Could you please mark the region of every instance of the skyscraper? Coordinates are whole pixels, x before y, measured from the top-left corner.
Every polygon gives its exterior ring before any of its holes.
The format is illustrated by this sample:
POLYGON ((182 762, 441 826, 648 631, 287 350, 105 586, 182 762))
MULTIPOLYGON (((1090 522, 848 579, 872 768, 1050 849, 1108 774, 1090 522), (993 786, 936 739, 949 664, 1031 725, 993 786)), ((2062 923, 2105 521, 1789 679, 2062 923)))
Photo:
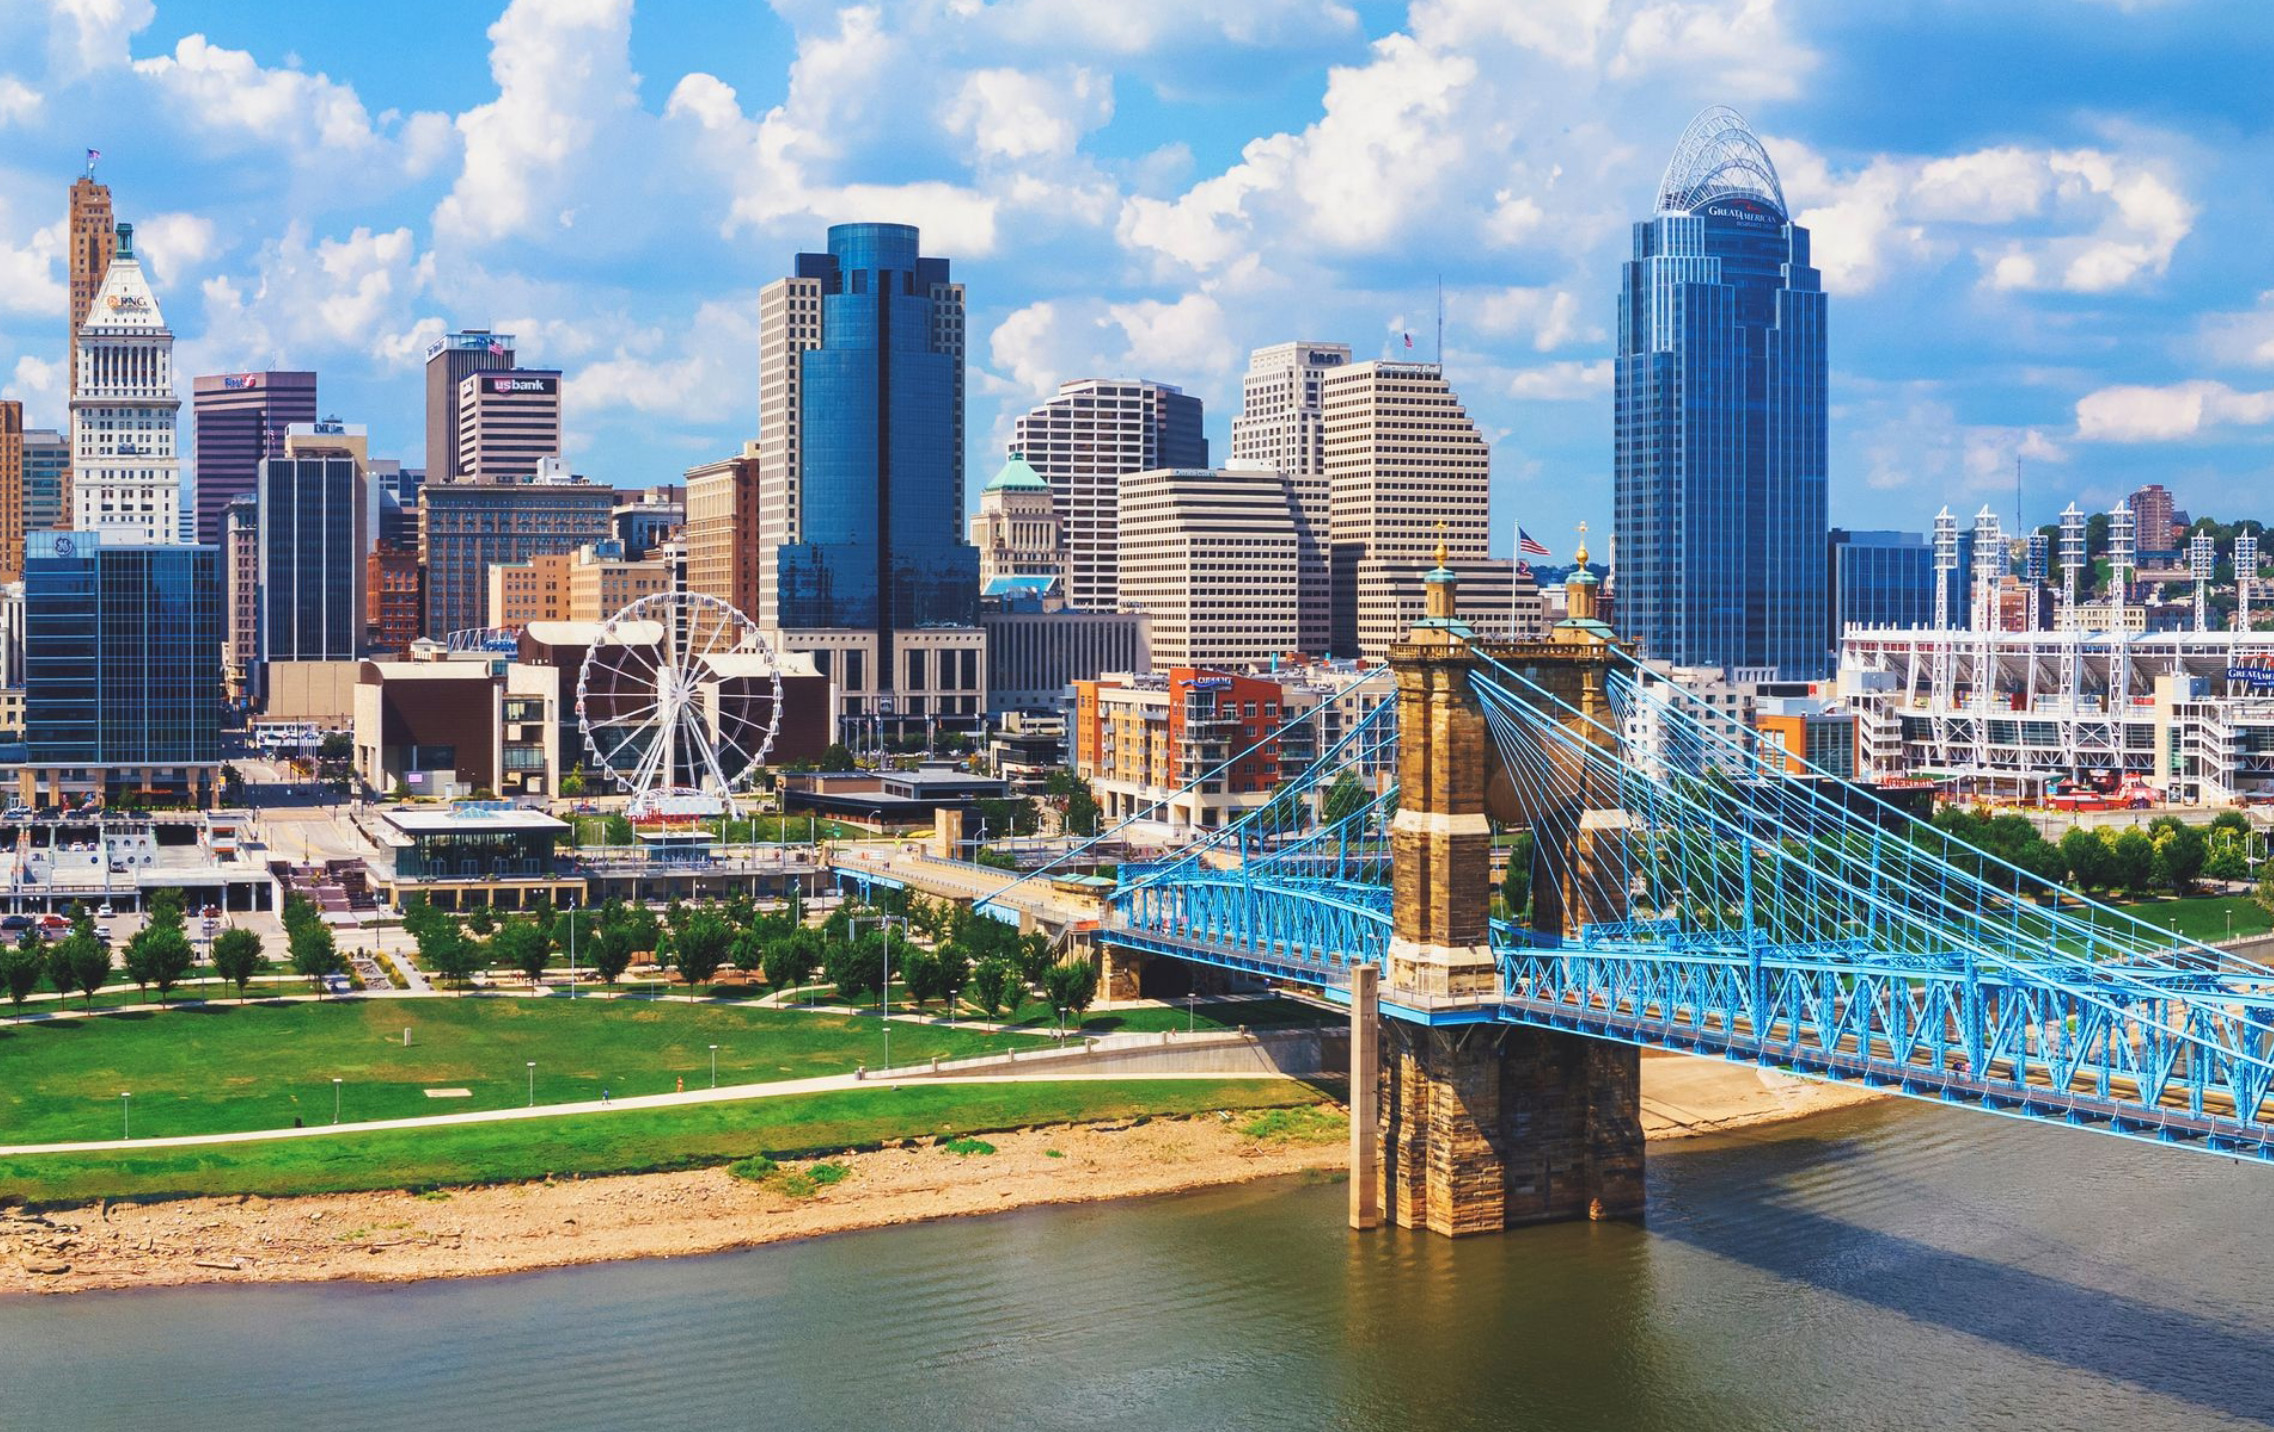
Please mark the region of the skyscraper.
POLYGON ((760 462, 756 444, 746 444, 740 455, 688 469, 685 475, 685 532, 688 590, 727 602, 754 619, 760 606, 760 570, 757 558, 760 494, 760 462))
POLYGON ((260 579, 259 502, 255 493, 249 491, 232 500, 224 510, 218 566, 225 634, 224 675, 233 699, 246 702, 258 694, 255 672, 260 660, 260 579))
POLYGON ((170 544, 179 541, 180 467, 176 439, 179 408, 171 370, 173 338, 132 246, 132 225, 119 224, 115 252, 80 333, 76 392, 69 402, 73 433, 72 527, 103 532, 107 545, 170 544))
POLYGON ((18 774, 18 798, 30 803, 76 803, 97 795, 114 802, 129 792, 209 803, 219 783, 223 624, 215 547, 175 545, 112 545, 109 531, 36 533, 27 540, 25 584, 25 762, 18 774))
POLYGON ((1831 636, 1826 631, 1826 300, 1809 259, 1809 233, 1791 221, 1772 162, 1742 117, 1717 106, 1699 115, 1685 131, 1661 183, 1654 217, 1635 224, 1633 257, 1623 268, 1616 370, 1614 468, 1616 546, 1619 562, 1618 630, 1651 657, 1683 665, 1772 670, 1786 680, 1823 672, 1831 636))
POLYGON ((459 406, 462 380, 471 373, 515 367, 514 335, 476 329, 449 334, 429 347, 426 357, 426 464, 424 481, 440 484, 459 480, 459 406))
POLYGON ((22 574, 25 505, 24 494, 24 433, 22 404, 15 400, 0 400, 0 583, 20 581, 22 574))
POLYGON ((1194 665, 1247 665, 1290 652, 1296 633, 1297 546, 1289 479, 1273 470, 1250 468, 1219 470, 1156 470, 1132 475, 1118 484, 1122 557, 1120 590, 1125 609, 1148 615, 1151 659, 1155 668, 1194 665))
POLYGON ((1899 531, 1852 531, 1831 528, 1828 538, 1828 588, 1832 604, 1827 632, 1835 654, 1846 626, 1925 628, 1933 624, 1935 589, 1932 546, 1925 534, 1899 531))
POLYGON ((484 627, 489 568, 500 563, 518 563, 541 553, 562 553, 609 538, 615 493, 609 488, 578 480, 519 484, 429 483, 420 489, 419 556, 424 575, 424 635, 445 641, 453 632, 484 627))
POLYGON ((761 599, 760 624, 776 629, 785 650, 810 653, 840 691, 843 716, 891 725, 977 719, 984 710, 982 637, 977 628, 977 553, 962 541, 963 289, 951 281, 948 260, 921 256, 914 226, 850 223, 829 228, 827 252, 798 255, 794 274, 761 294, 761 563, 771 600, 761 599))
POLYGON ((79 336, 115 250, 114 216, 109 188, 94 181, 90 174, 75 181, 69 192, 69 242, 70 280, 68 396, 78 392, 78 354, 79 336))
POLYGON ((561 372, 511 368, 472 373, 460 381, 458 399, 458 441, 454 481, 504 483, 532 481, 543 459, 561 457, 561 372))
POLYGON ((255 471, 262 458, 282 455, 286 428, 293 423, 314 423, 317 418, 317 377, 314 372, 289 371, 196 376, 192 381, 193 449, 195 536, 198 543, 220 543, 225 509, 237 496, 254 491, 255 471))
POLYGON ((24 521, 26 533, 66 526, 69 509, 70 439, 65 432, 53 429, 27 429, 23 436, 24 460, 24 521))
POLYGON ((1347 345, 1298 341, 1254 350, 1244 379, 1242 409, 1231 425, 1231 453, 1234 464, 1271 466, 1289 478, 1296 507, 1299 579, 1298 620, 1300 650, 1323 656, 1331 646, 1331 607, 1328 547, 1330 504, 1325 465, 1325 432, 1321 389, 1326 376, 1351 362, 1351 349, 1347 345))
POLYGON ((1171 385, 1138 379, 1083 379, 1062 383, 1056 395, 1016 420, 1010 448, 1050 485, 1069 556, 1067 596, 1076 607, 1094 611, 1114 610, 1117 600, 1117 505, 1120 480, 1133 473, 1168 469, 1201 470, 1210 466, 1202 402, 1171 385))
POLYGON ((264 665, 281 662, 351 661, 359 657, 365 638, 365 559, 369 546, 369 493, 360 466, 366 438, 361 426, 328 423, 295 425, 286 455, 261 459, 257 475, 259 578, 259 661, 264 665))
POLYGON ((1442 542, 1448 564, 1460 571, 1459 610, 1481 632, 1504 632, 1510 620, 1512 563, 1488 561, 1490 455, 1482 435, 1436 364, 1370 361, 1329 368, 1321 379, 1322 459, 1327 488, 1333 654, 1381 658, 1425 613, 1424 573, 1438 565, 1436 554, 1442 542))

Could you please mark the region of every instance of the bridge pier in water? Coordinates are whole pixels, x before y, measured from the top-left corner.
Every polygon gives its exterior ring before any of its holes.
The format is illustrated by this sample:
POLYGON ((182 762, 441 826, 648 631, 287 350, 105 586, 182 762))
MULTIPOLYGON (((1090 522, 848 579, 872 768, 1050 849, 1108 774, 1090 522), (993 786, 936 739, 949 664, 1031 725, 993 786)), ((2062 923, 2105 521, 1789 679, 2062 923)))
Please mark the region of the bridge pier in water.
MULTIPOLYGON (((1383 1218, 1455 1237, 1547 1221, 1641 1216, 1644 1195, 1638 1048, 1585 1036, 1459 1017, 1467 1008, 1482 1012, 1502 994, 1489 940, 1491 813, 1524 820, 1535 833, 1535 907, 1541 928, 1552 933, 1623 913, 1592 908, 1615 899, 1614 881, 1587 879, 1590 870, 1612 870, 1625 827, 1616 811, 1594 810, 1515 811, 1472 679, 1471 634, 1455 615, 1455 578, 1441 559, 1427 578, 1428 614, 1390 654, 1398 688, 1400 802, 1392 824, 1393 935, 1380 981, 1379 1000, 1431 1016, 1428 1020, 1378 1019, 1373 982, 1360 972, 1352 999, 1353 1227, 1371 1227, 1383 1218)), ((1606 651, 1582 548, 1570 619, 1550 641, 1500 652, 1582 711, 1600 707, 1606 651)))

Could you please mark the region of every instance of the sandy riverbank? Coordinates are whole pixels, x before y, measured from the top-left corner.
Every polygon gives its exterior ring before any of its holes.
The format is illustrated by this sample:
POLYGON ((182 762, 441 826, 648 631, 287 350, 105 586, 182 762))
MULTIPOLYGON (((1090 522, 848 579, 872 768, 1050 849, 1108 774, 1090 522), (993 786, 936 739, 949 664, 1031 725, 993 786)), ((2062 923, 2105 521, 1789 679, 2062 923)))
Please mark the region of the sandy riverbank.
MULTIPOLYGON (((631 1258, 690 1256, 832 1233, 1041 1205, 1156 1195, 1302 1173, 1339 1174, 1348 1166, 1346 1140, 1282 1141, 1246 1134, 1247 1114, 1039 1129, 986 1136, 996 1153, 961 1157, 924 1140, 832 1160, 850 1171, 842 1180, 797 1198, 776 1179, 754 1184, 719 1169, 460 1189, 443 1196, 388 1192, 280 1199, 216 1198, 98 1205, 36 1214, 0 1209, 0 1294, 157 1287, 216 1282, 399 1281, 495 1274, 631 1258)), ((1878 1096, 1711 1061, 1674 1056, 1645 1058, 1643 1106, 1646 1133, 1654 1140, 1723 1132, 1802 1117, 1878 1096)))

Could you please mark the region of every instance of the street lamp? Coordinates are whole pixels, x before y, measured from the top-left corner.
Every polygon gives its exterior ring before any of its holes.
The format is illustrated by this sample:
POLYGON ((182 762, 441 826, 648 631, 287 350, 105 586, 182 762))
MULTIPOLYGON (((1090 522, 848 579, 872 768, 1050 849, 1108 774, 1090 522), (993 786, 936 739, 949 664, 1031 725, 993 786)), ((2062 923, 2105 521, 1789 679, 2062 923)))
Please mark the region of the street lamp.
POLYGON ((130 1091, 122 1091, 120 1096, 122 1101, 122 1140, 131 1139, 130 1103, 131 1097, 130 1091))
POLYGON ((341 1109, 341 1089, 343 1081, 341 1077, 336 1076, 332 1079, 335 1093, 335 1109, 333 1122, 334 1126, 340 1123, 341 1109))
POLYGON ((711 1086, 714 1090, 718 1087, 717 1068, 717 1052, 719 1047, 715 1042, 708 1046, 710 1052, 711 1068, 711 1086))
POLYGON ((527 1061, 528 1077, 528 1104, 532 1109, 534 1105, 534 1077, 535 1061, 527 1061))
POLYGON ((1196 1012, 1197 990, 1188 990, 1188 1034, 1196 1032, 1196 1012))

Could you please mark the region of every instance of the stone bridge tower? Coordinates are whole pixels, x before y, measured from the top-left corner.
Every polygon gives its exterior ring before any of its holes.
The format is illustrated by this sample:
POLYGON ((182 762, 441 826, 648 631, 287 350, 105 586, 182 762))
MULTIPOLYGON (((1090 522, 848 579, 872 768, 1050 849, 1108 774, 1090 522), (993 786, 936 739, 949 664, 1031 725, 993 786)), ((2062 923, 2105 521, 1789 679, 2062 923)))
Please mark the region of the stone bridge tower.
MULTIPOLYGON (((1394 935, 1383 971, 1360 970, 1353 986, 1353 1165, 1350 1214, 1353 1227, 1375 1227, 1383 1218, 1457 1237, 1543 1221, 1640 1216, 1643 1205, 1638 1049, 1602 1040, 1496 1022, 1504 991, 1489 949, 1491 816, 1532 826, 1537 847, 1555 846, 1535 859, 1536 925, 1550 937, 1615 913, 1590 908, 1610 882, 1586 878, 1590 866, 1613 857, 1625 827, 1613 801, 1579 785, 1577 806, 1523 811, 1491 738, 1472 682, 1475 636, 1456 616, 1457 579, 1440 552, 1438 568, 1426 575, 1427 615, 1389 655, 1398 685, 1400 801, 1392 826, 1394 935), (1426 1018, 1379 1020, 1378 1001, 1426 1018)), ((1583 713, 1600 710, 1611 635, 1599 618, 1584 548, 1570 589, 1571 613, 1547 641, 1491 650, 1583 713)))

